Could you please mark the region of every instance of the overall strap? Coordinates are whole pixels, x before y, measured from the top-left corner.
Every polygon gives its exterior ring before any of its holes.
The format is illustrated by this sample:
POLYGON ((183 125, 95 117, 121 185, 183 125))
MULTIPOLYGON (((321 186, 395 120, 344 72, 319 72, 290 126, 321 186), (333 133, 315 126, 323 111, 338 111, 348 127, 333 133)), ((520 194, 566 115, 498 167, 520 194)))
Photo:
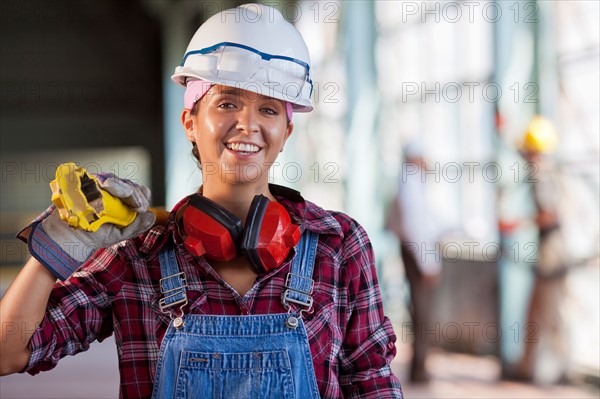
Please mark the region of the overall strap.
POLYGON ((161 272, 160 289, 163 296, 159 301, 160 310, 164 313, 170 313, 167 309, 179 305, 182 309, 187 303, 187 297, 186 293, 187 281, 184 272, 180 272, 174 248, 172 244, 168 244, 160 251, 159 256, 160 266, 161 272))
POLYGON ((292 263, 291 271, 288 273, 285 284, 285 290, 282 296, 282 303, 287 309, 291 311, 291 303, 304 307, 305 309, 300 310, 300 314, 311 309, 313 304, 312 294, 314 281, 312 279, 318 241, 318 234, 306 229, 295 249, 296 253, 292 263))

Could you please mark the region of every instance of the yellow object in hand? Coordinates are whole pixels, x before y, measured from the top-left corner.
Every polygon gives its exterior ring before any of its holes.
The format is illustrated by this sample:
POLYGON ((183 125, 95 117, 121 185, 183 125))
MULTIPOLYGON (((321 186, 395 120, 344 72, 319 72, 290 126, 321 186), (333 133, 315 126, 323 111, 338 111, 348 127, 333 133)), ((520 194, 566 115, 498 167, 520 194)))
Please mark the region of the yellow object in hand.
POLYGON ((56 179, 50 182, 50 187, 52 191, 52 201, 57 207, 60 217, 72 227, 92 232, 97 231, 99 227, 105 223, 111 223, 121 227, 127 226, 135 220, 137 214, 134 210, 122 203, 120 199, 102 189, 97 178, 93 175, 87 173, 85 169, 73 163, 63 163, 56 169, 56 179))

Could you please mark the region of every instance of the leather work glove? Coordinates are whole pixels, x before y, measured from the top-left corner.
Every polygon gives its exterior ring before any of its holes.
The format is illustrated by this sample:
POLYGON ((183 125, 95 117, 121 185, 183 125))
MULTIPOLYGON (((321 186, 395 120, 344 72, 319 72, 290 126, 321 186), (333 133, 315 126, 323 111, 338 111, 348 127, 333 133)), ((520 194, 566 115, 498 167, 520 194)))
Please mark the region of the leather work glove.
POLYGON ((96 232, 90 232, 69 226, 67 222, 61 219, 55 205, 51 206, 16 236, 27 243, 30 253, 58 278, 64 281, 84 263, 98 249, 108 247, 119 242, 139 236, 153 226, 156 219, 155 213, 149 211, 150 197, 150 190, 146 187, 110 174, 96 175, 103 190, 107 191, 137 212, 136 217, 132 223, 124 228, 120 228, 110 223, 103 223, 96 232))

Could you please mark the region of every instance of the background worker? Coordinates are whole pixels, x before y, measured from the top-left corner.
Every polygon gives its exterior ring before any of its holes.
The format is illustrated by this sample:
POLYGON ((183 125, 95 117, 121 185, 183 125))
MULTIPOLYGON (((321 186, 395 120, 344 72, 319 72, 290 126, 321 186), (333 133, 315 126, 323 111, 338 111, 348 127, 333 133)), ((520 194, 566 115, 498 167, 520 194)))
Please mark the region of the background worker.
POLYGON ((399 240, 401 257, 410 291, 410 302, 409 307, 413 329, 412 356, 410 368, 410 380, 414 382, 425 382, 430 379, 426 369, 427 352, 430 345, 427 332, 433 330, 427 326, 431 321, 433 301, 441 270, 441 255, 438 250, 442 229, 441 219, 436 215, 436 209, 431 202, 431 176, 427 179, 423 145, 419 138, 413 138, 404 148, 405 161, 402 165, 397 193, 391 206, 386 225, 389 230, 395 233, 399 240))
POLYGON ((534 220, 538 230, 539 242, 537 261, 533 268, 534 282, 528 309, 526 331, 523 356, 517 367, 517 377, 525 379, 554 383, 566 379, 567 356, 565 328, 561 314, 562 303, 565 296, 565 285, 569 264, 565 242, 562 232, 559 214, 560 186, 558 171, 549 157, 558 146, 558 135, 552 123, 545 117, 535 116, 527 127, 521 146, 521 154, 526 161, 532 163, 536 172, 530 182, 536 211, 534 220), (543 378, 540 372, 540 357, 544 354, 546 371, 543 378))

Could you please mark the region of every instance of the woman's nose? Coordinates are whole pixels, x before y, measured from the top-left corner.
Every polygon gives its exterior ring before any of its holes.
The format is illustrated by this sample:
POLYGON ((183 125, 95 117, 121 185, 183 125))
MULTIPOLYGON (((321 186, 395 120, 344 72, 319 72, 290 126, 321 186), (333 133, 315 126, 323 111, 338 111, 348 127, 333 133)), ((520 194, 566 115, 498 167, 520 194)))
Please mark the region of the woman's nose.
POLYGON ((237 129, 245 132, 249 134, 259 132, 258 111, 250 107, 247 106, 242 108, 238 114, 238 121, 236 125, 237 129))

